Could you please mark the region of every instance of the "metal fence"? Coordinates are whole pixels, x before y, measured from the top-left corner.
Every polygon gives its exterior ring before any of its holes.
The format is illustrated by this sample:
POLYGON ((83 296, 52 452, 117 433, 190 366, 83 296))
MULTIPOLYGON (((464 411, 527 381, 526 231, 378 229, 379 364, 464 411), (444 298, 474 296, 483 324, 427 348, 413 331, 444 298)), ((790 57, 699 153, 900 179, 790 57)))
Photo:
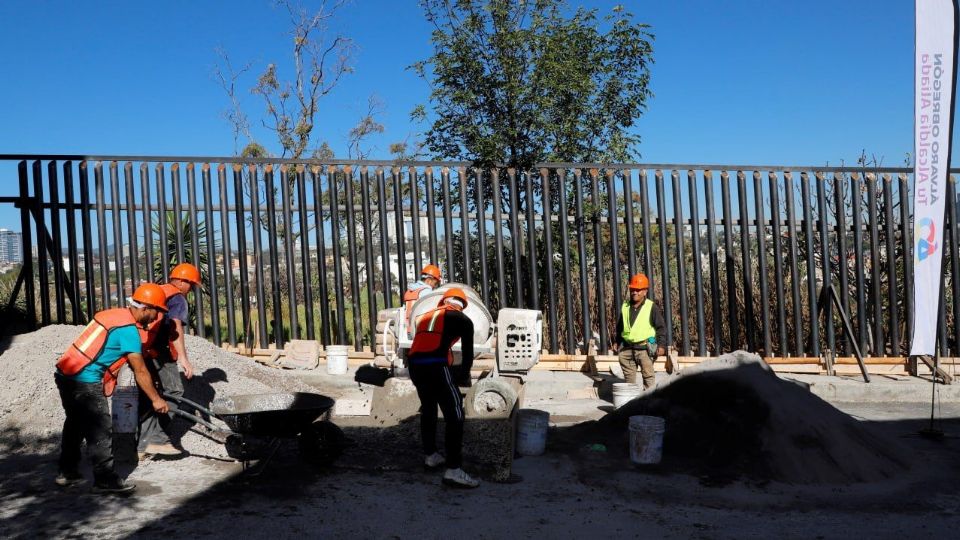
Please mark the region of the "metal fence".
MULTIPOLYGON (((378 310, 398 306, 400 294, 426 262, 438 263, 446 281, 460 281, 477 289, 490 308, 521 307, 545 311, 545 345, 553 353, 584 351, 592 342, 602 351, 609 347, 629 275, 642 270, 652 279, 651 291, 666 315, 668 340, 683 355, 709 356, 735 349, 752 350, 766 356, 820 356, 825 349, 849 355, 852 347, 823 284, 829 283, 838 291, 841 309, 852 320, 853 340, 871 356, 903 356, 908 348, 912 294, 912 177, 908 169, 656 164, 545 164, 528 171, 474 168, 464 163, 327 162, 197 157, 0 155, 0 173, 16 174, 20 192, 0 200, 20 208, 24 256, 22 272, 8 299, 38 324, 83 323, 98 310, 120 304, 142 280, 161 280, 179 260, 200 265, 204 280, 204 294, 193 294, 194 332, 215 342, 264 347, 300 338, 372 348, 378 310)), ((941 303, 939 345, 943 356, 955 356, 960 344, 958 258, 955 182, 950 178, 944 251, 944 299, 941 303)))

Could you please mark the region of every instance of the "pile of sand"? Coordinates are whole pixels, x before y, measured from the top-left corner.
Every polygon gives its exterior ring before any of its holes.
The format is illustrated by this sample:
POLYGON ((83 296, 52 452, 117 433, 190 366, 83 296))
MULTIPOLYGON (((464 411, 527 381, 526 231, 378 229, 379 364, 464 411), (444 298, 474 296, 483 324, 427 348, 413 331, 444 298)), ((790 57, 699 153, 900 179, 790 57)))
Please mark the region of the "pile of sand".
POLYGON ((805 484, 868 482, 892 477, 906 470, 909 455, 900 443, 874 431, 812 394, 804 386, 779 378, 757 355, 738 352, 706 361, 667 380, 654 391, 637 398, 600 420, 574 428, 573 440, 605 443, 609 449, 628 448, 628 418, 636 414, 665 417, 664 466, 724 477, 744 476, 805 484))

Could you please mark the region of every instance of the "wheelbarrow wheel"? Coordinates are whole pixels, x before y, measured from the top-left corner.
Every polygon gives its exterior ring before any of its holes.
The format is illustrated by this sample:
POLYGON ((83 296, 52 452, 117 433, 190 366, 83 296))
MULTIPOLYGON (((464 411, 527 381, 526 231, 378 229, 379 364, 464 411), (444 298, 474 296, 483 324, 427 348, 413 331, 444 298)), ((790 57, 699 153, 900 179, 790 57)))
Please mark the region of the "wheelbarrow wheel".
POLYGON ((346 441, 343 431, 330 421, 320 421, 312 424, 298 436, 298 441, 300 453, 303 459, 309 463, 320 466, 330 466, 341 455, 346 441))

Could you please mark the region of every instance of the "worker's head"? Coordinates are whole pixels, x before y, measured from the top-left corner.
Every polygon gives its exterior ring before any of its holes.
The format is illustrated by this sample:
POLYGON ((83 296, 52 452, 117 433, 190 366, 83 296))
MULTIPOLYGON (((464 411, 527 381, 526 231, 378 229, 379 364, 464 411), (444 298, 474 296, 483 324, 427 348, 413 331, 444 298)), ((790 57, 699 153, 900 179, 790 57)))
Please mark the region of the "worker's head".
POLYGON ((649 280, 644 274, 639 273, 632 276, 628 285, 629 293, 629 299, 631 303, 637 303, 646 299, 649 287, 649 280))
POLYGON ((166 298, 165 294, 159 285, 152 283, 146 283, 139 286, 131 297, 127 299, 131 311, 137 323, 143 326, 147 325, 156 320, 160 312, 167 312, 166 298))
POLYGON ((183 293, 191 292, 192 288, 201 284, 201 277, 198 268, 192 264, 188 263, 180 263, 171 270, 169 282, 183 293))
POLYGON ((421 270, 421 280, 432 288, 435 288, 439 286, 441 282, 441 271, 436 265, 428 264, 421 270))
POLYGON ((467 297, 465 293, 461 288, 454 287, 445 291, 440 302, 439 302, 438 307, 443 306, 448 306, 461 311, 467 307, 468 303, 467 297))

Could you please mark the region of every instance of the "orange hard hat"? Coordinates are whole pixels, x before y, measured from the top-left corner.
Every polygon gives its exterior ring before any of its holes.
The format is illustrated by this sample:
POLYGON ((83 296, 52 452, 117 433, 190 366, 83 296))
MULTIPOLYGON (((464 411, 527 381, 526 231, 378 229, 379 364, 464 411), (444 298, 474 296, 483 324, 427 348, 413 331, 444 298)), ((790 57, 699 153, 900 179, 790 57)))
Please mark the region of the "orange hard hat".
POLYGON ((163 312, 167 312, 166 295, 160 286, 154 283, 144 283, 137 288, 131 298, 134 302, 143 305, 156 308, 163 312))
POLYGON ((465 293, 462 289, 457 287, 452 287, 454 288, 447 289, 444 293, 441 300, 438 304, 438 306, 443 305, 447 302, 447 299, 452 298, 458 299, 462 304, 462 309, 465 309, 468 304, 467 297, 465 293))
POLYGON ((441 280, 441 272, 438 266, 431 264, 429 264, 422 268, 421 277, 425 277, 429 276, 437 280, 441 280))
POLYGON ((649 288, 649 280, 643 273, 639 273, 632 276, 629 283, 628 288, 632 290, 640 290, 649 288))
POLYGON ((188 263, 180 263, 172 269, 169 277, 171 279, 178 278, 190 282, 195 285, 201 285, 201 277, 198 268, 192 264, 188 263))

